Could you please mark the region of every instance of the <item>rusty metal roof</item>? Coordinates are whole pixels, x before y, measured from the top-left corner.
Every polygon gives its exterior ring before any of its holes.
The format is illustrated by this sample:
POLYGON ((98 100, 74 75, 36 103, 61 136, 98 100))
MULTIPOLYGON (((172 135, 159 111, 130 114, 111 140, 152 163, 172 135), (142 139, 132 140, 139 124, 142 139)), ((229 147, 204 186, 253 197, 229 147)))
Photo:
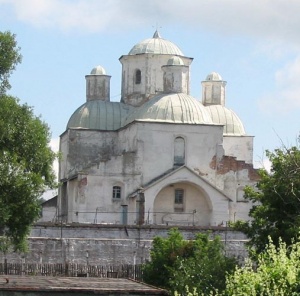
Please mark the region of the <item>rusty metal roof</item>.
POLYGON ((88 277, 84 278, 68 277, 25 276, 7 275, 7 276, 0 276, 0 291, 28 291, 51 292, 52 294, 60 292, 72 292, 81 293, 93 292, 97 294, 110 294, 114 293, 123 294, 150 295, 168 295, 167 291, 129 279, 117 278, 102 278, 88 277))

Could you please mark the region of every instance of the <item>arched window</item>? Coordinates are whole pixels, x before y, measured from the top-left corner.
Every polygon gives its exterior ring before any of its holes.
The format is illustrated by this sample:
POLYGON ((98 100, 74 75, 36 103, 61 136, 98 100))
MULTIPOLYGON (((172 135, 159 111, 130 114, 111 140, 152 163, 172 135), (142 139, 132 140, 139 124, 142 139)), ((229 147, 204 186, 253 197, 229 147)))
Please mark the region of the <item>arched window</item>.
POLYGON ((141 70, 137 69, 135 73, 135 84, 140 84, 141 82, 141 70))
POLYGON ((121 187, 119 186, 113 186, 112 198, 115 199, 121 199, 121 187))
POLYGON ((175 166, 184 165, 185 163, 185 142, 183 138, 181 137, 176 137, 174 143, 174 164, 175 166))

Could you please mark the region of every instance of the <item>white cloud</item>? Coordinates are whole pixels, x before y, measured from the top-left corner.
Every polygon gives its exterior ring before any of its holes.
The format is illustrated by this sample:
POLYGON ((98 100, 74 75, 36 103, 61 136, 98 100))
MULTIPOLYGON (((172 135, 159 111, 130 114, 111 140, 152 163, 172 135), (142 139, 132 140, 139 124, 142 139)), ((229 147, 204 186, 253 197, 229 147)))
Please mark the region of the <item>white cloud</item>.
MULTIPOLYGON (((59 151, 59 138, 52 138, 50 142, 50 146, 52 150, 52 151, 57 152, 59 151)), ((56 159, 53 164, 53 168, 55 173, 58 179, 58 171, 59 169, 58 160, 56 159)))
POLYGON ((50 145, 51 149, 55 152, 58 152, 59 150, 59 140, 61 139, 57 138, 52 138, 50 141, 50 145))
POLYGON ((86 31, 90 32, 97 31, 103 31, 114 23, 122 13, 119 9, 118 1, 107 1, 109 2, 89 0, 91 1, 86 1, 50 0, 25 0, 21 1, 17 0, 7 0, 8 3, 12 5, 16 16, 19 20, 33 25, 37 27, 46 27, 59 29, 64 31, 75 30, 86 31))
POLYGON ((287 83, 294 86, 297 84, 299 84, 300 70, 300 57, 299 55, 296 59, 291 62, 290 62, 284 66, 281 70, 277 71, 276 74, 275 79, 276 77, 276 82, 281 86, 286 86, 287 83))
POLYGON ((299 16, 300 6, 300 0, 264 0, 260 1, 246 0, 228 0, 224 1, 214 0, 199 1, 191 0, 154 0, 150 1, 146 0, 109 0, 105 1, 91 0, 8 0, 0 2, 12 6, 18 19, 38 27, 50 27, 63 30, 71 30, 93 32, 116 29, 121 30, 135 26, 151 26, 158 22, 162 25, 171 25, 188 26, 192 28, 214 31, 226 35, 239 35, 257 37, 273 40, 288 40, 292 43, 300 44, 300 37, 298 33, 300 28, 300 20, 299 16))
POLYGON ((12 0, 8 2, 14 7, 15 13, 19 20, 38 25, 50 24, 50 16, 52 16, 54 20, 56 16, 53 14, 55 10, 61 8, 57 5, 57 1, 39 0, 26 0, 24 1, 12 0))
POLYGON ((277 70, 274 77, 276 85, 274 91, 266 95, 259 101, 259 105, 261 109, 265 112, 280 114, 287 114, 290 110, 300 109, 300 85, 299 81, 300 77, 300 55, 293 60, 294 61, 290 61, 281 69, 277 70))
POLYGON ((272 164, 269 159, 265 158, 260 161, 258 161, 254 162, 254 167, 257 168, 263 168, 268 172, 270 173, 272 164))
MULTIPOLYGON (((51 151, 58 152, 59 150, 59 138, 52 138, 50 141, 50 148, 53 150, 51 151)), ((58 190, 56 189, 52 190, 49 190, 45 192, 42 196, 43 199, 47 200, 51 198, 52 198, 58 194, 58 190)), ((57 178, 58 178, 58 168, 59 170, 58 160, 56 159, 53 163, 53 168, 57 178)))

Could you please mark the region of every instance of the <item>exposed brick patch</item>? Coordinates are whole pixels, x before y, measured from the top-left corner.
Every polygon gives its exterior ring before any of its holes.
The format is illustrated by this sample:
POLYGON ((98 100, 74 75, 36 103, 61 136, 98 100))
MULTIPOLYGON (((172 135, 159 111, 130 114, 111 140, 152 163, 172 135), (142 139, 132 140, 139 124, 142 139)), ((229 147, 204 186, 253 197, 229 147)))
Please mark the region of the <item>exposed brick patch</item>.
POLYGON ((211 168, 217 171, 217 175, 218 174, 224 175, 230 171, 238 172, 237 171, 247 170, 248 172, 249 179, 252 181, 258 181, 260 178, 258 174, 258 170, 253 168, 253 165, 245 162, 246 161, 237 160, 236 157, 228 156, 223 156, 221 160, 218 163, 215 155, 211 160, 210 164, 210 168, 211 168))
POLYGON ((78 182, 78 184, 80 188, 87 185, 87 177, 83 178, 78 182))

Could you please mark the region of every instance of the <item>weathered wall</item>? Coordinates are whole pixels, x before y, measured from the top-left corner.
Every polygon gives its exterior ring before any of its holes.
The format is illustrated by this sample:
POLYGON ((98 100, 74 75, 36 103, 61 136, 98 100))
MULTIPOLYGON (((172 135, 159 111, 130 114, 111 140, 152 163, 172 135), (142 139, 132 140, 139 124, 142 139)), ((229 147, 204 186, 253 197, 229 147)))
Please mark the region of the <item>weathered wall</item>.
MULTIPOLYGON (((155 54, 144 54, 140 55, 125 55, 120 58, 120 62, 122 63, 122 96, 121 101, 133 106, 140 106, 145 102, 151 97, 158 94, 163 92, 163 72, 161 67, 164 65, 167 65, 168 61, 174 55, 165 54, 161 55, 155 54), (142 75, 140 84, 135 84, 135 73, 137 69, 141 70, 142 75)), ((181 58, 186 66, 190 66, 192 59, 187 57, 181 56, 181 58)), ((188 82, 189 80, 190 74, 188 70, 187 77, 188 82)), ((187 91, 189 94, 189 85, 187 91)))
MULTIPOLYGON (((148 259, 153 238, 156 236, 166 237, 171 227, 146 225, 141 227, 133 226, 91 225, 64 225, 45 223, 40 223, 33 228, 29 240, 29 252, 26 254, 12 253, 5 255, 9 262, 36 262, 58 263, 63 262, 101 264, 128 264, 141 263, 148 259)), ((198 232, 211 231, 211 236, 220 235, 225 245, 228 254, 234 254, 239 257, 243 258, 246 254, 244 246, 246 238, 243 234, 236 232, 224 227, 213 227, 209 228, 193 227, 180 227, 180 231, 186 239, 193 239, 198 232)), ((0 261, 4 260, 5 256, 1 253, 0 261)))
POLYGON ((134 123, 137 127, 137 132, 136 137, 143 145, 143 185, 146 184, 158 176, 164 173, 171 168, 173 168, 174 162, 174 142, 177 137, 182 137, 185 141, 185 162, 186 166, 198 172, 201 172, 203 177, 204 177, 213 184, 215 183, 215 170, 209 166, 211 159, 218 154, 217 148, 222 142, 222 126, 217 127, 212 125, 193 125, 177 124, 143 123, 134 123))
POLYGON ((225 151, 225 155, 234 157, 238 160, 242 160, 246 163, 251 164, 253 163, 253 136, 227 136, 225 135, 223 139, 223 146, 225 151))

